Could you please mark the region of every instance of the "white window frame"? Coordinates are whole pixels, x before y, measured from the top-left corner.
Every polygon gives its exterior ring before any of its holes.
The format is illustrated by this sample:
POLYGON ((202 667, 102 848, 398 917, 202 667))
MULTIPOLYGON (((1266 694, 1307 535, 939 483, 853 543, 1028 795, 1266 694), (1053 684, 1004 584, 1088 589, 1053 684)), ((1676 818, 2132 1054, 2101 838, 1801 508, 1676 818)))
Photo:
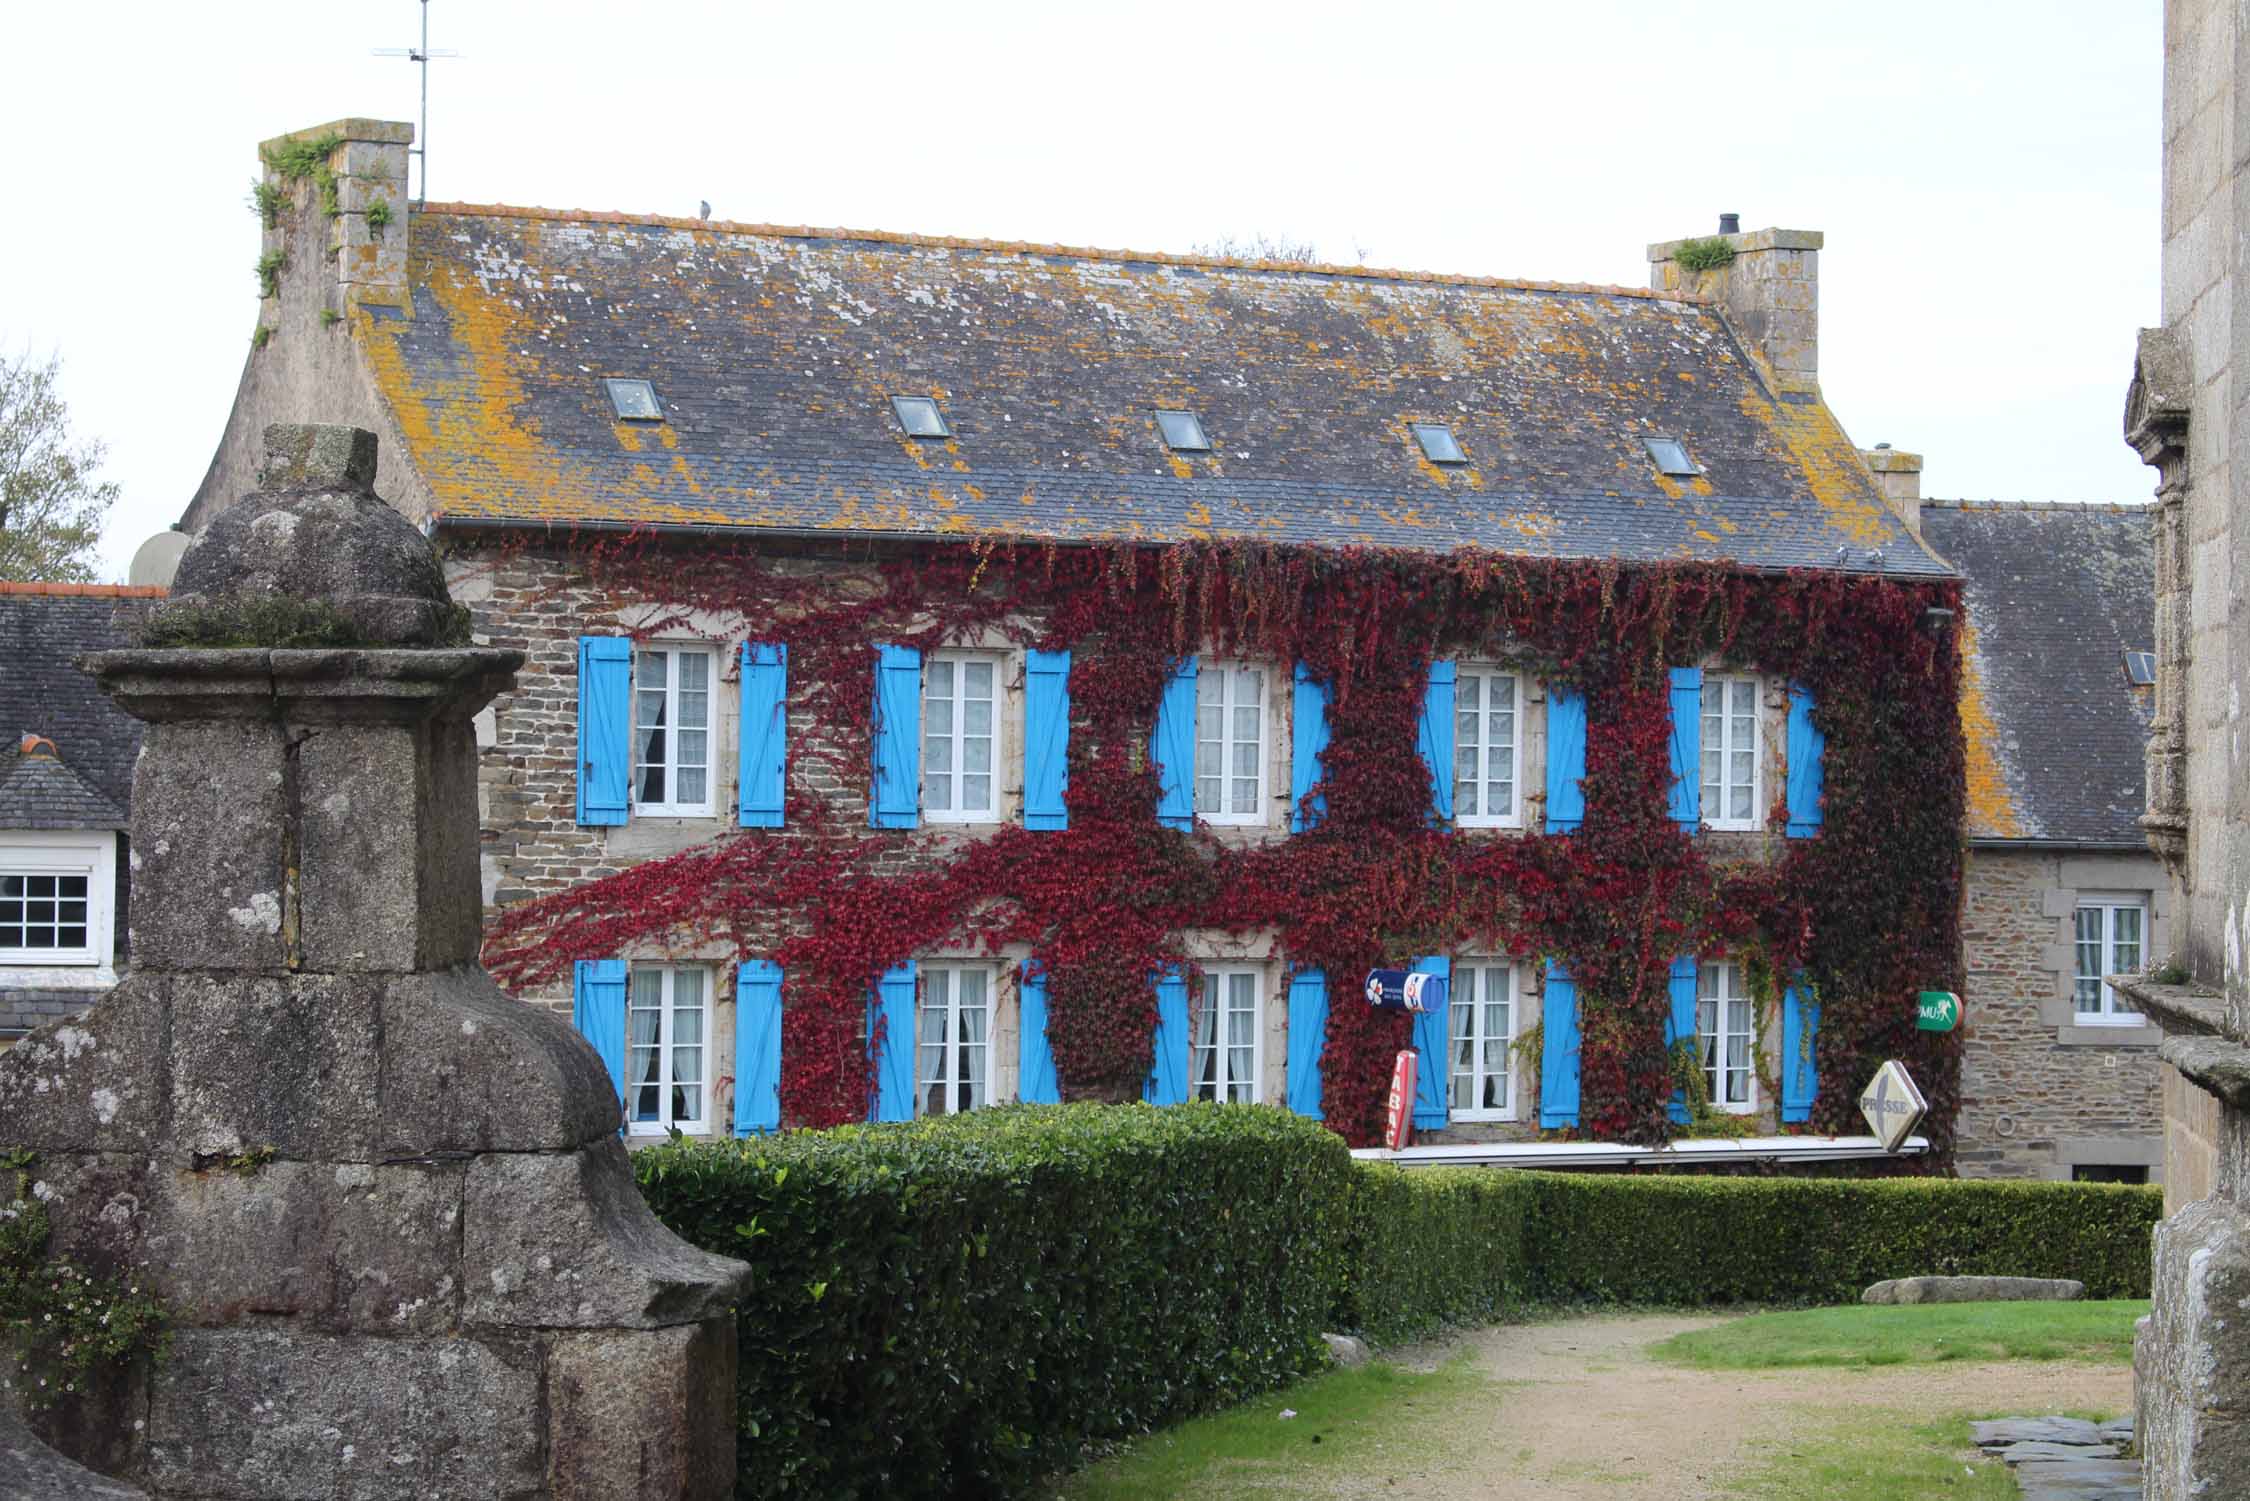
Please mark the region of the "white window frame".
POLYGON ((626 1025, 624 1057, 628 1134, 635 1136, 665 1136, 672 1128, 686 1134, 708 1134, 712 1117, 712 1080, 714 992, 714 972, 706 966, 633 963, 628 966, 626 1025), (659 1026, 655 1048, 657 1066, 658 1112, 655 1120, 642 1120, 636 1117, 634 1101, 647 1082, 637 1077, 634 1065, 633 1014, 651 1009, 640 1005, 640 975, 660 974, 659 1026), (684 1081, 674 1075, 678 1048, 689 1045, 678 1042, 676 990, 679 975, 692 972, 700 977, 700 1023, 697 1043, 701 1064, 700 1077, 684 1081), (673 1091, 684 1083, 695 1087, 702 1114, 690 1120, 673 1116, 673 1091))
POLYGON ((921 739, 916 751, 921 784, 919 795, 922 816, 931 823, 995 823, 1000 820, 1001 790, 1009 669, 1007 656, 998 653, 948 650, 927 654, 923 663, 918 712, 921 739), (978 808, 962 807, 960 790, 966 741, 962 668, 970 664, 987 665, 992 671, 988 804, 978 808), (952 770, 947 773, 952 785, 952 804, 945 807, 936 806, 929 794, 929 700, 930 668, 942 664, 953 667, 952 728, 948 740, 952 770))
POLYGON ((1213 964, 1202 968, 1203 983, 1191 1028, 1188 1089, 1189 1100, 1211 1099, 1255 1104, 1263 1101, 1264 1040, 1268 1000, 1265 967, 1253 964, 1213 964), (1233 1044, 1220 1041, 1232 979, 1248 977, 1251 1038, 1247 1078, 1237 1077, 1232 1070, 1233 1044), (1205 1059, 1210 1058, 1215 1064, 1212 1095, 1204 1092, 1205 1059), (1210 1043, 1203 1041, 1207 1025, 1210 1029, 1210 1043))
POLYGON ((2139 971, 2145 964, 2148 948, 2150 905, 2147 893, 2117 892, 2078 892, 2072 916, 2072 1020, 2076 1025, 2129 1027, 2145 1025, 2146 1017, 2134 1010, 2106 983, 2099 983, 2098 1010, 2079 1009, 2078 983, 2086 978, 2078 968, 2080 941, 2078 934, 2079 914, 2095 912, 2101 913, 2100 964, 2094 979, 2107 974, 2139 971), (2119 963, 2117 928, 2117 915, 2126 910, 2138 914, 2134 957, 2130 963, 2119 963))
POLYGON ((659 641, 636 645, 631 665, 630 694, 629 788, 634 816, 715 817, 719 764, 719 726, 721 719, 716 652, 708 645, 659 641), (681 660, 698 656, 705 662, 704 797, 695 803, 679 800, 680 668, 681 660), (667 657, 664 699, 665 758, 663 762, 668 799, 656 803, 641 800, 644 767, 658 763, 643 761, 642 687, 640 681, 641 657, 660 653, 667 657))
POLYGON ((1447 1033, 1447 1067, 1446 1094, 1449 1117, 1455 1121, 1511 1122, 1518 1119, 1521 1091, 1515 1070, 1514 1046, 1522 1026, 1522 977, 1525 967, 1514 959, 1498 956, 1457 956, 1453 962, 1447 1033), (1505 1084, 1505 1103, 1500 1109, 1456 1104, 1455 1081, 1464 1077, 1458 1052, 1465 1035, 1458 1024, 1462 1007, 1469 1007, 1472 1061, 1466 1075, 1471 1081, 1472 1099, 1483 1098, 1482 1083, 1491 1074, 1481 1065, 1487 1045, 1496 1042, 1502 1047, 1499 1076, 1505 1084), (1508 1030, 1495 1037, 1485 1031, 1486 989, 1496 975, 1506 987, 1508 1030), (1466 994, 1461 981, 1473 974, 1473 996, 1466 994))
POLYGON ((1454 798, 1455 826, 1463 828, 1518 828, 1524 825, 1525 790, 1523 783, 1526 683, 1521 673, 1491 665, 1459 664, 1456 669, 1454 798), (1462 708, 1462 684, 1476 682, 1478 695, 1476 748, 1480 758, 1480 774, 1474 781, 1481 810, 1489 780, 1485 739, 1493 711, 1490 703, 1492 685, 1503 682, 1510 686, 1513 729, 1507 772, 1511 793, 1511 811, 1501 814, 1464 812, 1463 783, 1458 774, 1460 757, 1465 745, 1461 724, 1468 711, 1462 708))
POLYGON ((1695 773, 1699 780, 1703 825, 1719 831, 1755 831, 1765 827, 1764 782, 1767 732, 1764 704, 1764 683, 1757 675, 1705 672, 1702 686, 1704 695, 1718 688, 1721 703, 1717 796, 1711 784, 1703 781, 1702 760, 1710 753, 1710 717, 1699 695, 1699 757, 1695 773), (1743 749, 1727 738, 1736 718, 1728 707, 1731 687, 1747 683, 1752 692, 1750 810, 1748 818, 1731 818, 1723 815, 1731 756, 1743 749))
POLYGON ((114 917, 117 834, 113 830, 0 831, 0 873, 42 876, 84 876, 87 881, 87 944, 72 948, 0 947, 0 985, 106 986, 114 983, 114 917))
POLYGON ((1273 749, 1273 716, 1269 705, 1275 670, 1268 664, 1215 659, 1199 665, 1194 731, 1195 755, 1191 773, 1191 800, 1196 818, 1212 825, 1257 826, 1269 823, 1269 764, 1273 749), (1246 813, 1225 811, 1237 774, 1232 769, 1233 753, 1242 743, 1233 734, 1234 711, 1253 703, 1259 716, 1255 758, 1256 784, 1252 810, 1246 813), (1217 711, 1221 722, 1216 740, 1220 747, 1219 808, 1207 811, 1202 805, 1201 746, 1206 742, 1203 693, 1205 683, 1215 679, 1223 685, 1217 711), (1258 673, 1258 689, 1246 699, 1239 695, 1242 684, 1239 674, 1258 673))
POLYGON ((915 1085, 913 1103, 915 1117, 965 1113, 952 1096, 965 1081, 973 1091, 969 1110, 993 1104, 994 1019, 997 1011, 998 969, 988 964, 922 962, 918 968, 914 1046, 915 1085), (963 1037, 960 977, 973 973, 983 977, 983 1042, 971 1045, 963 1037), (946 1014, 942 1042, 938 1044, 941 1072, 930 1075, 925 1055, 930 1046, 924 1039, 925 1017, 941 1006, 946 1014), (975 1073, 964 1076, 964 1054, 973 1046, 980 1053, 975 1073), (943 1108, 933 1111, 928 1108, 929 1092, 935 1086, 946 1090, 943 1108))
POLYGON ((1759 1108, 1758 1051, 1758 1009, 1754 995, 1743 987, 1742 967, 1733 960, 1709 960, 1697 965, 1697 1062, 1703 1072, 1711 1109, 1729 1114, 1755 1114, 1759 1108), (1741 1070, 1745 1079, 1745 1100, 1731 1103, 1723 1099, 1725 1076, 1729 1071, 1723 1046, 1731 1035, 1745 1038, 1745 1061, 1741 1070), (1747 1007, 1749 1022, 1747 1031, 1733 1032, 1727 1026, 1729 1004, 1738 1000, 1747 1007), (1705 1031, 1702 1024, 1704 1003, 1710 1002, 1717 1032, 1705 1031), (1715 1038, 1719 1045, 1716 1051, 1707 1050, 1706 1040, 1715 1038), (1715 1062, 1718 1078, 1713 1077, 1715 1062))

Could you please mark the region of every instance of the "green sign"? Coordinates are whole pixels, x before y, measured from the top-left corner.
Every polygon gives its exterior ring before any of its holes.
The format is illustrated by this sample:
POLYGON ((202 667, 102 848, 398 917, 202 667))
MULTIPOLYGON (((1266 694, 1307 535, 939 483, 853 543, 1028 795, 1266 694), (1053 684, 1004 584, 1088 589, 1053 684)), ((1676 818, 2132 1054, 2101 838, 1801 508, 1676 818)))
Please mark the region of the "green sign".
POLYGON ((1960 997, 1955 993, 1943 991, 1921 991, 1918 998, 1917 1026, 1919 1030, 1942 1032, 1952 1031, 1959 1022, 1961 1007, 1960 997))

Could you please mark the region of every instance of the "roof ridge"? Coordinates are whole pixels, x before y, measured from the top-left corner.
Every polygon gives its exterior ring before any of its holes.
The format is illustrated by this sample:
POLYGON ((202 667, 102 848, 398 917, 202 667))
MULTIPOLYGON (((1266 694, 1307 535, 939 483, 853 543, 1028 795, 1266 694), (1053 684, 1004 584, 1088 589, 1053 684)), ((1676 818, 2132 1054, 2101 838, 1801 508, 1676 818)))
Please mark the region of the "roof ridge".
POLYGON ((2086 513, 2133 514, 2157 509, 2158 501, 2093 501, 2083 502, 1963 498, 1925 498, 1920 503, 1923 510, 1936 509, 1971 511, 1999 510, 2086 513))
POLYGON ((1320 262, 1279 261, 1170 252, 1118 250, 1034 242, 799 225, 787 225, 604 211, 445 202, 414 205, 414 213, 469 217, 491 217, 652 227, 785 238, 857 240, 897 245, 1055 256, 1106 262, 1142 262, 1186 267, 1348 277, 1422 284, 1589 295, 1609 295, 1709 306, 1708 299, 1664 294, 1645 287, 1479 276, 1320 262))
POLYGON ((93 584, 52 581, 0 581, 0 595, 90 596, 94 597, 161 598, 168 596, 168 587, 160 585, 93 584))

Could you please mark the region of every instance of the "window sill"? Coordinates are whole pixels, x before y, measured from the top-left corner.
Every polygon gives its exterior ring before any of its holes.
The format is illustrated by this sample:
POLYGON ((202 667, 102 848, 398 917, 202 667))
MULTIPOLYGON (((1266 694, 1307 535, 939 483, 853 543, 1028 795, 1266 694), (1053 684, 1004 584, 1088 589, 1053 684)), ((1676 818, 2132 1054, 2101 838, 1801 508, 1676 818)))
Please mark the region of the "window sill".
POLYGON ((118 975, 112 966, 89 960, 79 960, 52 962, 32 962, 17 958, 0 959, 0 989, 106 990, 115 987, 118 975))
POLYGON ((1465 1124, 1514 1124, 1519 1119, 1514 1111, 1464 1110, 1451 1110, 1449 1114, 1450 1122, 1465 1124))
POLYGON ((2121 1047, 2153 1050, 2162 1042, 2162 1029, 2146 1024, 2145 1020, 2137 1023, 2072 1023, 2059 1026, 2056 1030, 2056 1041, 2063 1046, 2121 1047))
POLYGON ((1526 826, 1522 819, 1506 819, 1456 818, 1453 823, 1456 830, 1466 832, 1519 832, 1526 826))

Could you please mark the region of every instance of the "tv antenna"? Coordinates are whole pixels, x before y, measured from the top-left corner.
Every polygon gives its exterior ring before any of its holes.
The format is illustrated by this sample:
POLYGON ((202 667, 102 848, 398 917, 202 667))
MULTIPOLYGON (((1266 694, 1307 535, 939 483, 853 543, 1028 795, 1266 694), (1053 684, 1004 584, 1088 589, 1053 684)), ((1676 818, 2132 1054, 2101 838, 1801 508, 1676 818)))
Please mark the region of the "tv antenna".
POLYGON ((412 201, 418 204, 426 200, 427 159, 426 144, 427 140, 428 64, 432 58, 457 58, 460 54, 454 49, 431 49, 428 44, 429 24, 429 0, 421 0, 421 45, 415 48, 374 48, 372 55, 380 57, 403 57, 417 64, 421 69, 420 92, 420 116, 415 144, 409 149, 408 156, 421 158, 421 191, 412 194, 412 201))

